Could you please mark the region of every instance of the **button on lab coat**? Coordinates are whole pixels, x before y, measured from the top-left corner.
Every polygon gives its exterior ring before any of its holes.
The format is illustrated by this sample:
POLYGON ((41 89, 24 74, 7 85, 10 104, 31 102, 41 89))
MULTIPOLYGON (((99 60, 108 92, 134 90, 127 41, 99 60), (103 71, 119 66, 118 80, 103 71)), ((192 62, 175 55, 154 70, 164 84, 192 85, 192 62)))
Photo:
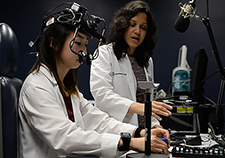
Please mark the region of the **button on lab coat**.
POLYGON ((91 155, 95 155, 103 157, 115 157, 117 152, 117 147, 120 136, 120 132, 128 132, 132 134, 135 127, 128 124, 124 124, 112 118, 109 118, 108 115, 92 105, 79 93, 79 99, 76 95, 71 95, 72 107, 73 108, 75 123, 69 120, 65 104, 57 83, 55 79, 44 66, 41 67, 39 72, 30 74, 25 81, 21 90, 19 102, 19 114, 20 120, 19 124, 20 134, 20 154, 21 158, 55 158, 64 155, 76 154, 91 155))
MULTIPOLYGON (((118 120, 135 125, 138 125, 138 119, 137 114, 127 114, 128 110, 132 103, 137 101, 136 100, 137 82, 129 59, 128 55, 125 55, 125 58, 118 60, 114 54, 112 44, 104 45, 99 47, 99 54, 98 58, 92 61, 91 69, 90 82, 90 88, 96 104, 94 104, 103 111, 107 113, 112 117, 118 120)), ((153 62, 151 57, 149 60, 148 67, 144 68, 147 80, 149 81, 153 81, 153 62)), ((160 123, 153 117, 152 117, 152 126, 160 123)))

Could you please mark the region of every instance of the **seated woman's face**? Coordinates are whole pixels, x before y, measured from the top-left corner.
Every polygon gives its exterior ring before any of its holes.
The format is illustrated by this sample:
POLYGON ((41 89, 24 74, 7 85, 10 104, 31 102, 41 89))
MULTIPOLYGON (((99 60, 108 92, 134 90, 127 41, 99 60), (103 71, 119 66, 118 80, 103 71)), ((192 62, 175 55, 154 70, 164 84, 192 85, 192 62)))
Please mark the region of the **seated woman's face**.
MULTIPOLYGON (((66 67, 64 68, 73 69, 78 68, 81 63, 79 63, 79 60, 78 55, 74 54, 70 49, 70 42, 72 41, 74 34, 74 32, 70 32, 72 33, 67 37, 63 47, 62 50, 60 57, 60 65, 66 67)), ((78 32, 73 46, 73 50, 78 53, 78 52, 82 50, 85 54, 87 54, 86 49, 87 44, 88 46, 88 37, 87 35, 80 32, 78 32)))

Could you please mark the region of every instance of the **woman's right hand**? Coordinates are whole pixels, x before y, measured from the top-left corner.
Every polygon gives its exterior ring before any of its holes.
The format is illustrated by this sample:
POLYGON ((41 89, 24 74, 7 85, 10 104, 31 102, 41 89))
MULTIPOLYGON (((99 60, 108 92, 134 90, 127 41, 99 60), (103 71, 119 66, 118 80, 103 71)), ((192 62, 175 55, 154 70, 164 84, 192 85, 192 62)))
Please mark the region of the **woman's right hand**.
MULTIPOLYGON (((156 136, 154 135, 152 136, 151 137, 151 152, 156 153, 162 153, 166 155, 168 155, 168 147, 166 143, 156 136)), ((138 138, 131 138, 130 147, 131 150, 135 150, 141 152, 145 152, 145 137, 142 137, 138 138)))
MULTIPOLYGON (((155 153, 162 153, 167 155, 168 153, 168 149, 170 146, 170 136, 168 131, 164 129, 160 128, 154 128, 156 129, 151 129, 151 151, 155 153), (167 144, 159 138, 167 138, 168 142, 168 144, 167 144)), ((144 152, 145 150, 145 130, 143 129, 140 134, 142 136, 138 138, 131 138, 130 147, 130 149, 135 150, 140 152, 144 152)))
POLYGON ((168 110, 172 110, 173 108, 173 107, 169 105, 162 102, 152 101, 152 116, 156 118, 156 119, 160 121, 163 119, 156 114, 159 114, 165 116, 170 116, 172 113, 168 110))
MULTIPOLYGON (((159 114, 165 116, 170 116, 172 112, 168 111, 173 109, 173 107, 169 105, 162 102, 160 102, 152 101, 152 116, 159 120, 160 121, 163 119, 156 114, 159 114)), ((144 115, 145 104, 141 103, 135 102, 130 106, 128 113, 136 113, 142 116, 144 115)))

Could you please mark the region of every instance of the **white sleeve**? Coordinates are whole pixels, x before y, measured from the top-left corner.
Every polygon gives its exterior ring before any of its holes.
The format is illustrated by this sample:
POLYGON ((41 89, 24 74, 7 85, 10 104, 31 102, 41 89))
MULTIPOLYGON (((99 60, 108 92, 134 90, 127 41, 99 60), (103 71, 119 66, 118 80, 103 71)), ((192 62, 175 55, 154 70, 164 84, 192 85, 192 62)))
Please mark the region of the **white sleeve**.
POLYGON ((86 130, 91 130, 95 129, 98 133, 106 133, 119 134, 122 132, 129 132, 132 136, 133 131, 137 127, 130 124, 125 123, 121 123, 121 121, 119 121, 111 117, 106 113, 102 111, 98 108, 89 103, 85 98, 84 99, 82 94, 80 95, 81 101, 81 111, 86 130))
POLYGON ((21 97, 21 104, 20 108, 27 120, 29 125, 32 129, 43 142, 53 149, 59 153, 63 155, 74 154, 84 154, 97 155, 105 157, 115 157, 117 151, 117 147, 120 137, 118 132, 124 128, 128 128, 131 132, 134 127, 126 125, 124 126, 120 123, 113 120, 107 120, 107 115, 102 113, 96 108, 92 108, 91 104, 83 109, 83 115, 86 125, 89 130, 85 130, 77 126, 76 123, 71 122, 65 114, 56 99, 56 97, 50 89, 48 85, 38 80, 36 83, 33 82, 27 86, 26 90, 22 92, 21 97), (87 121, 96 125, 88 127, 87 121), (94 116, 101 121, 99 122, 95 122, 94 116), (101 131, 100 128, 104 129, 102 133, 97 133, 101 131), (110 128, 111 123, 115 124, 110 128), (109 132, 112 128, 113 132, 109 132), (103 133, 104 131, 109 133, 103 133), (102 120, 104 117, 105 121, 102 120))
POLYGON ((114 89, 112 81, 112 58, 115 58, 114 54, 112 55, 113 52, 109 52, 112 51, 109 47, 104 45, 99 48, 99 54, 98 58, 92 61, 91 71, 90 78, 90 89, 93 96, 97 105, 102 111, 106 112, 110 116, 115 118, 120 121, 123 121, 126 116, 131 118, 134 114, 127 114, 128 111, 131 105, 134 101, 131 100, 125 97, 120 96, 119 94, 115 93, 113 89, 114 89))
POLYGON ((160 125, 160 123, 155 117, 151 116, 151 128, 156 125, 160 125))
POLYGON ((118 142, 120 138, 121 137, 118 137, 121 132, 127 132, 131 134, 132 135, 136 127, 130 124, 122 123, 113 118, 108 116, 105 112, 103 112, 98 108, 89 103, 86 99, 82 98, 82 103, 81 101, 82 107, 81 111, 83 118, 83 120, 87 131, 91 130, 95 129, 94 130, 102 135, 103 136, 98 138, 100 139, 94 141, 101 141, 101 152, 103 157, 108 157, 109 155, 113 155, 116 153, 118 142))

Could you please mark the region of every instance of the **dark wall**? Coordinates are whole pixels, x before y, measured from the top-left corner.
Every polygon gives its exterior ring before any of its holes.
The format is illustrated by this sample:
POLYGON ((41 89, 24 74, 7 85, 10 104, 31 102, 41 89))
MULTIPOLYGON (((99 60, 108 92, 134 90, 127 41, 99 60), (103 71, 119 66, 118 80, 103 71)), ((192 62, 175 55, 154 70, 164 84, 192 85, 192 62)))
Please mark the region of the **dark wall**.
MULTIPOLYGON (((177 32, 174 28, 174 23, 180 11, 178 4, 180 2, 185 3, 189 0, 172 0, 168 1, 162 0, 146 0, 149 4, 157 25, 158 30, 157 33, 158 42, 155 51, 154 59, 155 71, 155 81, 161 84, 159 89, 163 89, 167 92, 172 80, 172 70, 177 66, 178 52, 179 48, 184 44, 188 46, 188 61, 190 66, 192 67, 194 58, 194 55, 200 47, 204 48, 207 54, 209 59, 208 63, 207 76, 213 73, 218 69, 216 61, 213 56, 212 51, 212 47, 205 27, 202 22, 192 19, 188 30, 184 33, 177 32)), ((16 34, 19 42, 20 56, 20 60, 17 72, 14 76, 24 79, 37 58, 27 54, 28 47, 27 42, 32 39, 33 41, 37 36, 40 29, 40 23, 43 16, 48 10, 65 1, 61 0, 36 0, 28 1, 22 0, 18 1, 14 0, 1 0, 0 5, 0 21, 9 24, 16 34)), ((214 35, 222 62, 224 66, 225 54, 225 33, 224 29, 225 25, 225 0, 209 0, 209 10, 210 20, 214 35)), ((115 11, 130 0, 76 0, 76 2, 81 4, 88 8, 88 12, 101 16, 105 18, 108 26, 112 19, 115 11)), ((205 95, 216 102, 220 85, 220 74, 218 73, 205 82, 205 95)), ((87 99, 92 99, 89 90, 89 69, 84 63, 80 68, 80 79, 79 86, 81 93, 82 91, 87 99)), ((207 15, 206 4, 206 0, 197 0, 196 4, 197 6, 197 14, 202 17, 207 15)), ((95 47, 88 48, 89 51, 94 51, 95 47)), ((105 34, 108 35, 108 29, 105 34)))
MULTIPOLYGON (((6 1, 2 0, 0 3, 0 23, 2 22, 6 23, 11 26, 17 36, 19 42, 20 56, 18 69, 15 76, 20 78, 24 80, 27 74, 35 62, 37 57, 28 55, 28 47, 27 43, 31 40, 35 40, 38 34, 39 34, 41 21, 46 12, 58 5, 68 1, 58 0, 36 0, 28 1, 23 0, 19 1, 13 0, 8 0, 6 1)), ((91 14, 98 15, 105 18, 108 25, 111 20, 113 16, 115 11, 129 1, 125 0, 116 0, 112 1, 108 0, 107 1, 103 0, 76 0, 76 2, 88 8, 88 12, 91 14)), ((86 64, 80 65, 80 79, 79 86, 81 91, 83 92, 87 99, 91 99, 92 97, 89 91, 89 69, 86 64)), ((92 47, 89 47, 87 51, 92 52, 95 50, 96 46, 92 47)), ((106 30, 106 35, 108 32, 106 30)))

